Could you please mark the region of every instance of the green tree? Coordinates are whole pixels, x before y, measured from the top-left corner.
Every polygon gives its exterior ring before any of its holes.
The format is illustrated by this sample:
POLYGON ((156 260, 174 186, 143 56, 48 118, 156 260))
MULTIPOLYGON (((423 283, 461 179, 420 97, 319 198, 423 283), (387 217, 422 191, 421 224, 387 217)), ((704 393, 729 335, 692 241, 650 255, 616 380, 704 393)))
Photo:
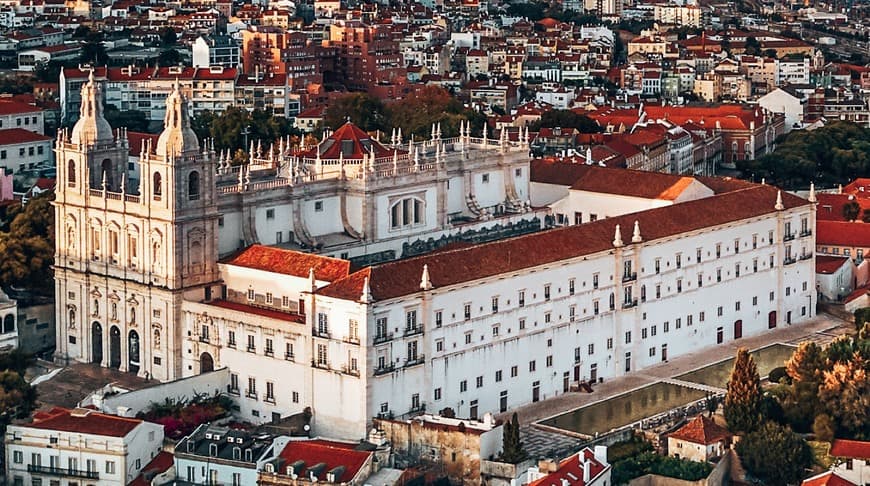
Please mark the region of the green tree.
POLYGON ((756 55, 760 54, 761 46, 758 40, 754 36, 749 36, 746 40, 744 47, 744 53, 748 55, 756 55))
POLYGON ((515 464, 520 462, 525 459, 526 455, 521 442, 520 435, 520 428, 517 413, 514 413, 510 422, 506 422, 503 426, 503 446, 501 458, 502 461, 515 464))
POLYGON ((31 199, 23 209, 15 215, 9 226, 8 232, 0 232, 0 286, 7 287, 11 286, 22 287, 46 295, 54 295, 52 268, 54 253, 54 212, 51 205, 54 195, 50 193, 41 195, 31 199))
POLYGON ((234 152, 238 150, 248 151, 251 143, 262 144, 264 151, 281 137, 292 136, 298 137, 300 133, 297 129, 293 128, 286 119, 274 116, 262 110, 255 110, 251 112, 237 107, 231 107, 219 114, 208 111, 202 113, 192 120, 191 127, 200 139, 213 138, 216 150, 228 149, 234 152), (245 141, 245 130, 247 130, 247 147, 245 141))
POLYGON ((160 37, 161 45, 167 47, 175 45, 177 42, 178 37, 176 33, 173 28, 169 27, 164 27, 159 30, 158 33, 160 37))
POLYGON ((771 486, 782 486, 799 483, 805 475, 805 470, 813 465, 813 453, 806 441, 788 427, 768 422, 757 430, 746 434, 737 444, 735 448, 747 472, 759 479, 765 484, 771 486))
POLYGON ((843 217, 848 221, 856 221, 860 212, 860 205, 855 201, 850 201, 843 206, 843 217))
POLYGON ((830 442, 834 440, 836 429, 836 425, 830 415, 826 414, 819 414, 814 420, 812 428, 815 439, 819 441, 830 442))
POLYGON ((544 113, 539 121, 531 124, 529 129, 536 131, 543 127, 546 128, 575 128, 581 133, 598 133, 602 131, 601 127, 593 120, 587 116, 578 114, 570 110, 555 109, 544 113))
POLYGON ((761 420, 760 408, 761 402, 761 388, 760 379, 755 361, 746 348, 739 348, 728 383, 724 406, 724 416, 729 426, 733 431, 750 432, 757 428, 761 420))
POLYGON ((183 60, 180 53, 175 49, 163 49, 158 55, 156 59, 156 63, 160 66, 166 67, 169 66, 175 66, 181 64, 183 60))
POLYGON ((819 389, 819 397, 842 431, 843 430, 850 436, 862 438, 870 438, 870 382, 864 361, 859 354, 855 353, 850 361, 842 363, 835 363, 830 371, 824 371, 824 379, 819 389))
POLYGON ((5 427, 10 419, 26 416, 34 407, 36 400, 36 389, 30 386, 18 372, 10 370, 4 370, 0 372, 0 426, 5 427))
POLYGON ((81 51, 79 59, 81 63, 86 63, 94 65, 106 65, 110 60, 103 42, 103 35, 99 32, 89 31, 85 37, 81 45, 81 51))
POLYGON ((391 126, 402 127, 404 135, 412 134, 418 139, 431 137, 432 124, 441 123, 442 137, 452 137, 458 135, 460 122, 469 118, 469 114, 460 101, 453 96, 445 89, 435 86, 426 86, 403 99, 389 104, 388 109, 390 114, 391 126))
POLYGON ((389 124, 389 118, 385 106, 379 99, 365 93, 351 93, 334 100, 327 108, 324 115, 324 125, 335 130, 349 120, 365 131, 376 131, 387 132, 392 128, 389 124))

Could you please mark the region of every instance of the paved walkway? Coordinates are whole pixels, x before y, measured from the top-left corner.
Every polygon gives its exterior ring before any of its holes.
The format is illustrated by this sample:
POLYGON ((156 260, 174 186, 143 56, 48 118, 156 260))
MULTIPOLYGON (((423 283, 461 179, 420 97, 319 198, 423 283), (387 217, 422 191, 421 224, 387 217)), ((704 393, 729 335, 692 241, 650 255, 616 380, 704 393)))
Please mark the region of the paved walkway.
POLYGON ((734 356, 738 348, 745 347, 753 350, 777 343, 797 344, 808 339, 825 345, 838 336, 855 331, 853 324, 827 314, 822 314, 802 324, 781 327, 758 335, 728 342, 673 359, 625 376, 609 379, 595 386, 593 393, 573 392, 561 394, 540 402, 529 404, 502 415, 501 418, 509 419, 512 413, 516 412, 522 425, 523 441, 527 449, 544 452, 583 443, 579 438, 543 430, 531 426, 535 422, 660 381, 673 381, 673 377, 734 356))

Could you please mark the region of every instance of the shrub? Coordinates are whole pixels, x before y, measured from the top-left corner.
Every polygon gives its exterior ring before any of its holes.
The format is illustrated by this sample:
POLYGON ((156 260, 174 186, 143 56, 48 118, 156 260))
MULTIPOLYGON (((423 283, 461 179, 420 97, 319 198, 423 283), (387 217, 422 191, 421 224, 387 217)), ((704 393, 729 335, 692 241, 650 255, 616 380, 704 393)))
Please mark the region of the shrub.
POLYGON ((768 376, 769 381, 773 383, 783 383, 784 381, 787 383, 791 381, 789 377, 785 367, 784 366, 778 367, 771 370, 768 376))

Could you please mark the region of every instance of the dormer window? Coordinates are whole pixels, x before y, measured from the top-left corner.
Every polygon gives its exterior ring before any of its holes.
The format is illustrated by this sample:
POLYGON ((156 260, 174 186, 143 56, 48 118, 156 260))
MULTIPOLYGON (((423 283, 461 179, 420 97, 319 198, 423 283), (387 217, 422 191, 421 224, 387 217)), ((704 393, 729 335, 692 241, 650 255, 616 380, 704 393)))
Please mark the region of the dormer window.
POLYGON ((217 444, 209 444, 209 455, 212 457, 216 457, 218 453, 218 448, 217 444))
POLYGON ((354 140, 341 140, 341 152, 344 157, 351 157, 354 152, 354 140))

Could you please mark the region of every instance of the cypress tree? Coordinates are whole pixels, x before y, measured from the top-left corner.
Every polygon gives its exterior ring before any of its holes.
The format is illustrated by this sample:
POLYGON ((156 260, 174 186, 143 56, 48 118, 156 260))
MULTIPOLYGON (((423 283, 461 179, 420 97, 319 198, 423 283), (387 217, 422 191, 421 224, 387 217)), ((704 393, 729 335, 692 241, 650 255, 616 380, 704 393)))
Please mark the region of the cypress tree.
POLYGON ((739 348, 727 387, 727 392, 724 405, 724 415, 729 427, 732 431, 741 432, 751 432, 758 428, 761 422, 760 406, 761 402, 761 388, 760 379, 755 361, 746 348, 739 348))

